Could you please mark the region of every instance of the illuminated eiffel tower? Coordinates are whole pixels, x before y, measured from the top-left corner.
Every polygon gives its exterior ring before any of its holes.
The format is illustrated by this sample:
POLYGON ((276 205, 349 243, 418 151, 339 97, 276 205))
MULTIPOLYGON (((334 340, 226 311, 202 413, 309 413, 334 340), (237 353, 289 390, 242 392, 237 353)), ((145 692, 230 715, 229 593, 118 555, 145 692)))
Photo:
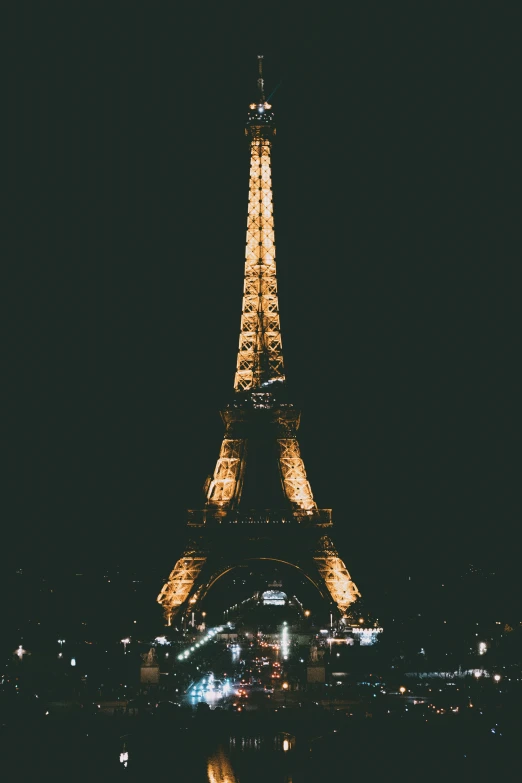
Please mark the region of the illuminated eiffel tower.
POLYGON ((314 585, 338 618, 348 618, 349 607, 361 596, 335 546, 332 537, 331 509, 318 509, 308 481, 297 438, 300 415, 288 397, 284 371, 277 287, 271 169, 271 149, 276 131, 272 107, 265 98, 262 70, 263 57, 259 56, 258 101, 250 105, 245 131, 250 147, 250 172, 243 300, 238 354, 233 397, 221 415, 226 429, 213 475, 206 482, 204 508, 188 511, 186 542, 182 553, 157 599, 163 608, 167 625, 171 624, 175 616, 195 612, 214 583, 232 569, 255 560, 270 560, 296 567, 314 585))

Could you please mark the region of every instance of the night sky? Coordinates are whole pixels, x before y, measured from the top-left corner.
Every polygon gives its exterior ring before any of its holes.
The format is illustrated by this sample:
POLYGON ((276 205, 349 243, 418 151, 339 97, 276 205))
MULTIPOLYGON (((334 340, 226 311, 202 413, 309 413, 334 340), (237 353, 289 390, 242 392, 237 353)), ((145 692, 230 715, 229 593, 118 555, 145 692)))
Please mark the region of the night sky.
POLYGON ((264 53, 266 92, 271 94, 278 129, 273 158, 276 241, 283 348, 289 387, 302 412, 299 444, 318 506, 333 508, 338 544, 358 585, 392 580, 397 570, 463 566, 476 560, 495 570, 516 564, 514 537, 520 523, 520 444, 518 428, 519 290, 515 274, 521 258, 514 224, 520 220, 520 189, 514 173, 520 153, 514 125, 520 108, 518 16, 494 4, 346 3, 306 16, 263 4, 235 14, 219 4, 203 4, 182 15, 175 3, 15 4, 6 47, 7 106, 4 116, 8 181, 6 321, 4 380, 7 387, 2 553, 10 563, 103 565, 112 559, 168 572, 181 550, 186 508, 199 506, 202 483, 214 467, 223 432, 219 411, 232 392, 241 313, 249 154, 243 130, 249 103, 255 98, 257 54, 264 53))

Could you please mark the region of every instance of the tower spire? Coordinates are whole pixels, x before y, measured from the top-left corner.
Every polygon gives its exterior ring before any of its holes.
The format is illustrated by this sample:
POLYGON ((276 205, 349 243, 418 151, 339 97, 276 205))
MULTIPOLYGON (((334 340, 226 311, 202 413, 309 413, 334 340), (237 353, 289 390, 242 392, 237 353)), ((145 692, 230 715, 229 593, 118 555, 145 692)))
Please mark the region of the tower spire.
POLYGON ((258 55, 258 74, 259 74, 257 82, 258 86, 259 98, 259 103, 262 104, 265 102, 264 88, 263 69, 263 61, 264 55, 258 55))

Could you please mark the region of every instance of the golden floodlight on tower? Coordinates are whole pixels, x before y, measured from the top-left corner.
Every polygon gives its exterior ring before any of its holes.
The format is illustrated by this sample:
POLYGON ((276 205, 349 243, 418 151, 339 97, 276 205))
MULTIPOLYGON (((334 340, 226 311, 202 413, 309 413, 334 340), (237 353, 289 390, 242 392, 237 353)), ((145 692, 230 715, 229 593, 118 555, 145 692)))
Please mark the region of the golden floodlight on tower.
POLYGON ((277 133, 272 105, 265 97, 262 55, 258 55, 257 99, 250 103, 245 126, 249 152, 248 200, 242 301, 238 351, 231 400, 221 412, 225 431, 214 470, 205 481, 202 508, 188 511, 185 548, 157 597, 169 626, 179 611, 186 619, 200 609, 207 593, 225 574, 251 561, 273 560, 301 572, 329 606, 329 612, 348 621, 348 609, 360 598, 360 594, 335 546, 332 536, 331 509, 317 507, 305 468, 297 436, 301 413, 294 405, 288 391, 283 355, 277 278, 272 169, 272 147, 277 133))

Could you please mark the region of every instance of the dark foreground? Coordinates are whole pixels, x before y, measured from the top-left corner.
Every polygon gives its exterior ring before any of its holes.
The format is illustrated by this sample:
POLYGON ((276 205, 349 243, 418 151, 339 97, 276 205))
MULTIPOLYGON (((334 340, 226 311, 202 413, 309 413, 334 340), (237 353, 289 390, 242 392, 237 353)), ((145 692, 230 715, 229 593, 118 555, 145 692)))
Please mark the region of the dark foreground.
POLYGON ((3 769, 19 780, 94 780, 107 779, 148 780, 157 778, 194 783, 256 783, 301 783, 305 781, 359 779, 362 774, 368 780, 393 779, 409 780, 430 779, 458 780, 473 775, 475 780, 508 772, 515 764, 521 725, 512 722, 510 728, 488 724, 492 721, 474 713, 466 720, 437 720, 436 715, 424 721, 394 716, 358 717, 319 710, 292 710, 283 708, 269 714, 214 712, 200 713, 184 709, 174 715, 135 717, 70 716, 53 719, 49 716, 3 726, 0 736, 0 754, 3 769))

